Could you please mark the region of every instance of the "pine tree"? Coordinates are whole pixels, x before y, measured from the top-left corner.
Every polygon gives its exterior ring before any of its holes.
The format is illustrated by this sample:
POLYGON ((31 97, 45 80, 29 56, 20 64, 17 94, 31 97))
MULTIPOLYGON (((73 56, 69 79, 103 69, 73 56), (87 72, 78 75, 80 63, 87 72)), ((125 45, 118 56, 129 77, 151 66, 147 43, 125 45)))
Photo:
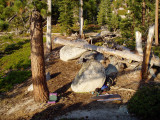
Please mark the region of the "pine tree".
POLYGON ((102 0, 99 6, 99 9, 97 17, 97 21, 99 25, 105 25, 107 21, 106 19, 107 15, 106 16, 107 11, 107 7, 106 0, 102 0))
POLYGON ((105 1, 107 2, 107 24, 110 31, 112 31, 112 26, 111 21, 113 14, 112 16, 111 5, 111 1, 109 0, 105 1))
POLYGON ((88 21, 86 22, 89 24, 95 24, 97 20, 97 16, 96 18, 97 14, 97 5, 96 0, 88 0, 84 1, 84 12, 85 10, 84 15, 84 19, 88 21))
POLYGON ((12 15, 13 13, 14 12, 12 7, 8 6, 8 1, 2 0, 0 0, 0 10, 1 8, 0 13, 0 31, 3 31, 8 29, 9 25, 7 21, 12 15))
POLYGON ((62 34, 63 32, 67 32, 65 33, 69 34, 71 33, 71 28, 73 24, 73 7, 74 9, 73 2, 75 1, 69 0, 62 0, 60 1, 59 2, 59 11, 60 13, 59 20, 61 27, 62 34))
POLYGON ((154 1, 148 0, 143 0, 145 1, 139 0, 127 0, 126 2, 128 7, 126 8, 131 11, 128 15, 127 13, 127 17, 126 19, 122 19, 121 24, 120 22, 120 26, 123 37, 125 37, 129 38, 129 36, 133 38, 132 39, 134 38, 134 32, 137 30, 142 32, 142 35, 147 30, 150 25, 154 23, 154 1), (145 3, 145 8, 144 5, 144 1, 145 3), (127 28, 128 30, 128 31, 126 30, 127 28))
POLYGON ((47 5, 45 1, 34 0, 32 3, 34 9, 32 11, 30 30, 31 38, 31 61, 32 79, 33 85, 34 91, 33 89, 34 95, 34 100, 37 102, 47 102, 49 98, 49 92, 46 81, 45 70, 44 54, 43 41, 43 37, 42 16, 40 13, 41 10, 41 12, 47 9, 46 8, 47 5))
POLYGON ((97 16, 97 20, 99 25, 103 25, 107 24, 110 29, 110 23, 112 15, 111 6, 111 1, 109 0, 102 0, 99 6, 99 11, 97 16))
POLYGON ((114 31, 114 32, 118 29, 119 29, 121 18, 121 17, 115 14, 112 14, 109 27, 111 28, 109 29, 114 31))

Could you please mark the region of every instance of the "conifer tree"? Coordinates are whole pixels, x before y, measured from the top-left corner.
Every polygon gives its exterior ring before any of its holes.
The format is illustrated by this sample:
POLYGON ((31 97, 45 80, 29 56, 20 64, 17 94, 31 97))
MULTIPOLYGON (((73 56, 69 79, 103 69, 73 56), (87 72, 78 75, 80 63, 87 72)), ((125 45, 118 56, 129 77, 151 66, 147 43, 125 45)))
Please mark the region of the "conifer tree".
POLYGON ((97 5, 96 0, 85 0, 84 3, 84 12, 85 10, 84 15, 84 19, 87 20, 88 25, 89 24, 93 24, 94 23, 95 24, 97 20, 97 16, 96 18, 97 14, 97 5))
POLYGON ((43 41, 43 35, 42 18, 42 14, 41 16, 40 11, 42 12, 43 9, 46 10, 47 6, 46 2, 44 1, 35 0, 31 3, 33 4, 33 8, 31 16, 30 35, 31 33, 31 61, 32 79, 33 85, 34 91, 33 89, 34 95, 34 100, 37 102, 47 102, 49 97, 49 92, 46 81, 45 70, 44 54, 43 41))
POLYGON ((107 15, 106 12, 107 14, 107 7, 108 7, 106 3, 106 0, 101 0, 101 2, 99 6, 99 9, 97 17, 97 21, 99 25, 105 25, 107 21, 106 19, 107 15))
MULTIPOLYGON (((112 30, 111 17, 112 19, 113 21, 112 15, 113 17, 111 9, 111 1, 109 0, 105 1, 107 2, 107 24, 110 31, 112 30)), ((116 18, 115 17, 115 19, 116 19, 116 18)))
POLYGON ((2 0, 0 0, 0 31, 7 30, 9 26, 8 22, 7 21, 12 15, 14 11, 13 12, 13 8, 8 5, 8 1, 2 0))
POLYGON ((59 4, 59 11, 60 13, 59 20, 61 27, 62 33, 65 32, 68 34, 70 34, 72 25, 73 25, 73 8, 74 8, 73 4, 74 6, 73 2, 75 1, 69 0, 60 0, 58 4, 59 4))

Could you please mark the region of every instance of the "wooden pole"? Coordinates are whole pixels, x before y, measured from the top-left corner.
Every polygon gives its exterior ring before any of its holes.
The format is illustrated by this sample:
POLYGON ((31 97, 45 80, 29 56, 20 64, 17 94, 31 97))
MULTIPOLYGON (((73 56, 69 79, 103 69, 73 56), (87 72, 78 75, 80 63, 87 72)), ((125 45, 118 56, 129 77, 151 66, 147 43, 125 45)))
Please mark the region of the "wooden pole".
POLYGON ((83 35, 83 0, 80 0, 80 3, 79 14, 80 28, 79 35, 80 33, 80 36, 81 40, 84 36, 83 35))
POLYGON ((135 32, 136 40, 136 49, 139 55, 143 55, 142 44, 142 34, 138 31, 135 32))
POLYGON ((158 13, 159 15, 158 11, 159 5, 159 0, 156 0, 156 4, 155 15, 155 43, 157 47, 159 43, 158 42, 159 38, 158 31, 158 13))
POLYGON ((51 52, 52 50, 51 36, 51 0, 48 0, 48 14, 50 15, 47 15, 47 26, 46 39, 47 52, 51 52))
POLYGON ((148 71, 150 59, 151 48, 154 34, 154 28, 155 30, 154 25, 150 27, 149 30, 147 41, 147 43, 145 47, 143 59, 142 68, 141 73, 142 81, 143 81, 147 80, 148 76, 148 71))

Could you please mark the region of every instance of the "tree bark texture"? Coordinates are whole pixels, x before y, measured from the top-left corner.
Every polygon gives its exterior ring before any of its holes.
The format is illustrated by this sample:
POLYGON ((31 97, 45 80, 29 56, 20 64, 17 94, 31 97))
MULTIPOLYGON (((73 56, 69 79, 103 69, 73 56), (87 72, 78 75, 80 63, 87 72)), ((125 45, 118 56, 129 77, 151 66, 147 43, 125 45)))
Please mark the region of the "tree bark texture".
POLYGON ((51 36, 51 0, 48 0, 48 11, 49 15, 47 17, 47 27, 46 40, 47 52, 51 52, 52 50, 51 36))
POLYGON ((143 0, 142 5, 142 26, 146 25, 145 24, 145 14, 146 10, 145 5, 145 0, 143 0))
POLYGON ((79 0, 80 3, 79 14, 80 28, 79 35, 80 33, 80 37, 82 40, 83 36, 83 0, 79 0))
POLYGON ((30 28, 31 36, 31 61, 32 79, 33 85, 34 91, 33 89, 34 95, 34 100, 37 102, 44 102, 48 101, 49 95, 49 93, 46 81, 45 72, 44 54, 43 42, 43 38, 42 21, 42 17, 38 11, 32 11, 31 24, 30 28))
MULTIPOLYGON (((85 49, 98 51, 98 52, 106 54, 118 56, 124 58, 131 60, 142 62, 143 60, 143 56, 136 54, 132 53, 134 52, 129 52, 125 50, 124 51, 116 50, 105 47, 97 46, 89 44, 83 43, 85 42, 73 41, 66 40, 59 38, 55 38, 54 43, 65 45, 67 45, 81 48, 85 49)), ((151 60, 151 64, 156 64, 154 65, 160 66, 160 60, 157 58, 152 58, 151 60)))
POLYGON ((138 31, 135 32, 136 40, 136 49, 139 55, 143 55, 142 42, 142 33, 141 33, 138 31))
POLYGON ((154 34, 154 28, 155 30, 154 26, 152 26, 149 28, 148 39, 147 37, 147 42, 144 53, 142 67, 141 73, 142 81, 147 80, 148 75, 148 71, 150 59, 151 48, 154 34))
POLYGON ((155 43, 157 47, 159 43, 158 41, 159 39, 158 28, 158 16, 159 12, 158 14, 159 6, 159 0, 156 0, 155 14, 155 43))

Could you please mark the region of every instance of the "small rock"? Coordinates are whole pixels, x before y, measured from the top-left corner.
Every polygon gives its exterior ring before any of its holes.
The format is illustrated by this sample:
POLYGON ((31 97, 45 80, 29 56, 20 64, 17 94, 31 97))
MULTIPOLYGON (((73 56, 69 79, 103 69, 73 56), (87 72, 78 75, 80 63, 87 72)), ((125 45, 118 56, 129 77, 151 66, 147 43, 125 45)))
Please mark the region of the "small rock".
POLYGON ((116 67, 114 65, 110 64, 109 64, 107 68, 106 67, 105 72, 106 76, 110 76, 115 74, 119 72, 118 71, 116 67))
POLYGON ((28 92, 33 91, 33 84, 31 84, 28 88, 28 92))
POLYGON ((50 59, 48 58, 44 61, 49 62, 50 59))
POLYGON ((47 81, 51 79, 50 74, 50 72, 47 72, 46 77, 46 81, 47 81))
POLYGON ((102 62, 105 60, 104 55, 100 53, 99 53, 95 56, 95 60, 96 60, 101 63, 102 62))

